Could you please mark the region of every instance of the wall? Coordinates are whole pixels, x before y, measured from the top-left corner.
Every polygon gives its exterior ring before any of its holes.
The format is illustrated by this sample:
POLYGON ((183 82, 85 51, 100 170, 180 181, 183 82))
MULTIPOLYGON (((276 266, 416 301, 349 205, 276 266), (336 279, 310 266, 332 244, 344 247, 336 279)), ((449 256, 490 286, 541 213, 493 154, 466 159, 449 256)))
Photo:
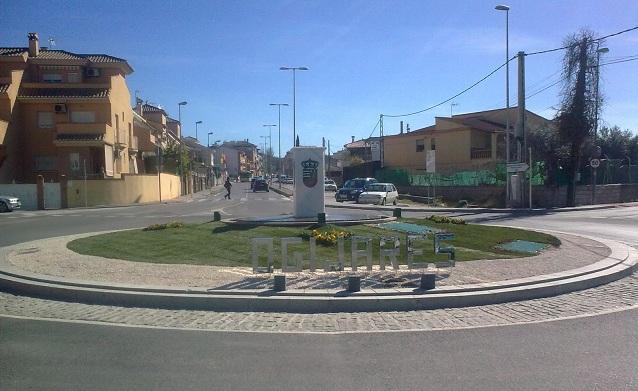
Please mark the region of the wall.
MULTIPOLYGON (((436 196, 451 201, 457 201, 462 199, 488 206, 503 206, 505 197, 505 190, 503 186, 494 186, 484 185, 482 186, 449 186, 436 188, 436 196)), ((596 189, 596 204, 618 203, 638 201, 638 184, 613 184, 611 185, 598 185, 596 189)), ((566 187, 554 188, 556 187, 533 186, 532 191, 533 206, 548 208, 566 206, 566 187)), ((591 186, 577 186, 576 193, 576 206, 592 204, 592 194, 591 186)), ((399 186, 399 193, 421 196, 433 196, 433 189, 423 186, 399 186)))
MULTIPOLYGON (((86 180, 86 206, 109 205, 115 205, 150 202, 158 202, 158 179, 157 175, 128 175, 124 174, 121 179, 86 180)), ((85 186, 83 180, 69 180, 67 189, 69 208, 85 206, 85 186)), ((178 176, 161 173, 162 200, 166 200, 177 198, 180 194, 180 182, 178 176)))
MULTIPOLYGON (((15 196, 19 198, 22 204, 22 210, 37 210, 37 188, 36 184, 0 184, 0 194, 3 195, 15 196)), ((45 183, 44 190, 45 209, 59 209, 61 205, 60 183, 45 183)))

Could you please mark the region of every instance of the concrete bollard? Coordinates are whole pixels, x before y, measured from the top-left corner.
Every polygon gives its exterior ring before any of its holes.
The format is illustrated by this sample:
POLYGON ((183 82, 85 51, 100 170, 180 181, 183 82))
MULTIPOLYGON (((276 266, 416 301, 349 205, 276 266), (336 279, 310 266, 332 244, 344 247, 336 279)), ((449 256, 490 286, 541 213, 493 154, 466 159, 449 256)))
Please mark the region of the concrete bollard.
POLYGON ((393 213, 393 217, 397 218, 401 218, 401 214, 402 212, 401 208, 394 208, 393 213))
POLYGON ((274 283, 273 290, 278 292, 285 291, 286 289, 286 276, 284 275, 275 275, 274 278, 274 283))
POLYGON ((317 219, 318 225, 322 226, 326 225, 326 214, 322 212, 317 214, 317 219))
POLYGON ((436 282, 435 279, 436 275, 433 273, 429 273, 427 274, 422 274, 421 276, 420 285, 420 289, 424 290, 428 290, 436 288, 435 287, 436 282))
POLYGON ((350 292, 356 292, 360 291, 361 283, 361 277, 359 276, 348 276, 348 286, 347 290, 350 292))
POLYGON ((213 221, 219 221, 221 220, 221 216, 220 212, 216 211, 214 211, 213 214, 213 221))

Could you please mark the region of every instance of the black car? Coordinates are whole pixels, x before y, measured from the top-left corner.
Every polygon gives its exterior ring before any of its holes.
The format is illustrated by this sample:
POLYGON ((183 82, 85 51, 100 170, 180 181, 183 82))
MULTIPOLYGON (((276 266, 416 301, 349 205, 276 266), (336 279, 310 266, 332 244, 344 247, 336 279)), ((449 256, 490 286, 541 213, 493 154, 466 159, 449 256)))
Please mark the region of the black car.
POLYGON ((253 192, 260 191, 264 191, 269 192, 269 186, 266 180, 262 179, 256 179, 252 187, 253 192))
POLYGON ((351 201, 357 201, 360 194, 365 191, 366 187, 369 185, 377 182, 376 178, 357 178, 350 180, 346 181, 343 187, 336 192, 335 196, 336 202, 351 201))

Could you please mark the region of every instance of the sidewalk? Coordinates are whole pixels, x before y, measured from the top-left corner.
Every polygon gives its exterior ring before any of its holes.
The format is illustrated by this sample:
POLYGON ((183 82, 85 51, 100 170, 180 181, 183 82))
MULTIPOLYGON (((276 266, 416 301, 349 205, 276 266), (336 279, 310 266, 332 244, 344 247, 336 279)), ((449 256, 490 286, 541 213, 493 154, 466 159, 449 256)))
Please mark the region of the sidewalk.
POLYGON ((0 289, 21 295, 98 305, 175 309, 304 313, 404 311, 481 306, 555 296, 603 285, 633 274, 638 264, 638 251, 629 246, 610 240, 559 235, 565 244, 561 248, 532 258, 459 262, 457 267, 438 275, 438 286, 434 289, 422 290, 409 283, 411 278, 419 278, 419 271, 396 273, 392 271, 362 273, 362 291, 351 292, 344 289, 348 273, 288 273, 286 291, 273 291, 271 275, 252 275, 248 268, 227 268, 191 265, 172 265, 140 263, 71 254, 64 244, 75 236, 25 243, 0 249, 0 289))
MULTIPOLYGON (((181 264, 155 264, 81 255, 66 248, 68 241, 93 234, 80 234, 25 243, 7 248, 5 260, 12 269, 40 275, 109 284, 142 285, 188 288, 231 289, 269 289, 272 283, 270 274, 254 275, 250 267, 228 267, 181 264)), ((486 283, 524 278, 566 271, 590 265, 608 256, 611 251, 607 246, 593 240, 571 235, 557 235, 563 244, 558 249, 549 249, 538 255, 524 258, 481 260, 457 262, 456 267, 448 269, 438 276, 437 286, 450 286, 486 283)), ((343 289, 347 283, 347 273, 304 273, 289 273, 288 286, 292 289, 343 289)), ((392 271, 381 272, 372 270, 362 281, 362 288, 417 287, 420 271, 402 270, 396 273, 392 271)))
MULTIPOLYGON (((477 207, 467 208, 445 207, 416 206, 400 203, 395 206, 386 206, 367 204, 358 204, 352 201, 342 202, 337 202, 334 198, 334 193, 326 193, 326 207, 334 208, 355 209, 364 210, 387 211, 391 212, 396 208, 400 208, 405 211, 412 212, 477 213, 552 213, 609 209, 621 207, 629 207, 638 206, 638 202, 634 202, 611 204, 605 204, 585 205, 574 207, 548 208, 536 208, 532 209, 524 208, 517 209, 513 208, 487 208, 477 207)), ((287 197, 293 197, 294 193, 293 188, 289 185, 282 185, 282 190, 276 185, 271 188, 277 192, 287 197)))

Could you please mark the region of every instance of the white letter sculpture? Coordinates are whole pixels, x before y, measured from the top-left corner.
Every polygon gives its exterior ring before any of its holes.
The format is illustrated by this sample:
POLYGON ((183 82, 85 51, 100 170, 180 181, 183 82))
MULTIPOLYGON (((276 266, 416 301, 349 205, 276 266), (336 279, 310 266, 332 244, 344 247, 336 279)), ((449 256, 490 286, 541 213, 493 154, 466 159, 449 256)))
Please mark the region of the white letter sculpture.
POLYGON ((274 251, 273 246, 273 238, 251 238, 252 246, 252 263, 253 273, 273 273, 273 255, 274 251), (265 247, 267 251, 267 267, 260 267, 259 264, 259 257, 260 259, 259 248, 265 247))
POLYGON ((352 239, 351 265, 352 271, 357 271, 358 267, 358 259, 360 255, 365 256, 366 262, 366 267, 368 271, 372 271, 372 239, 367 237, 353 236, 352 239), (359 249, 359 244, 361 243, 365 244, 365 249, 359 249))
POLYGON ((385 270, 386 258, 388 261, 388 265, 392 265, 394 270, 399 270, 399 265, 397 257, 400 255, 400 241, 398 237, 391 236, 387 237, 381 237, 380 240, 379 254, 380 256, 380 270, 385 270), (386 244, 390 244, 390 248, 386 248, 386 244))

